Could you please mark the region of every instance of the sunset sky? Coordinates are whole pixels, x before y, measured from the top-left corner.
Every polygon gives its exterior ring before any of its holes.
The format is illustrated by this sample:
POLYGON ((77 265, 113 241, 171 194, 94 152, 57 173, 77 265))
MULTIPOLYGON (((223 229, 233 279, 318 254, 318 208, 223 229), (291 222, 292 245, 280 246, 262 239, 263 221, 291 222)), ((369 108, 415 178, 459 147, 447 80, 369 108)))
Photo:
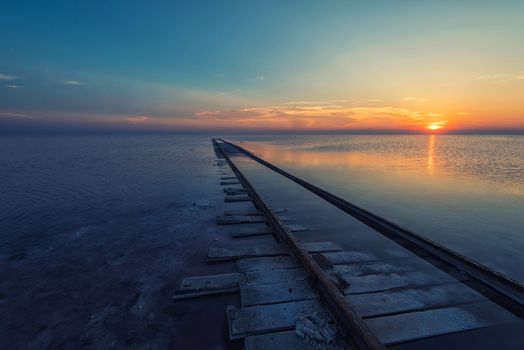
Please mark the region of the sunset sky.
POLYGON ((302 129, 395 130, 524 129, 524 1, 195 1, 190 4, 176 4, 172 1, 28 1, 3 1, 0 13, 0 132, 49 129, 165 130, 302 129))

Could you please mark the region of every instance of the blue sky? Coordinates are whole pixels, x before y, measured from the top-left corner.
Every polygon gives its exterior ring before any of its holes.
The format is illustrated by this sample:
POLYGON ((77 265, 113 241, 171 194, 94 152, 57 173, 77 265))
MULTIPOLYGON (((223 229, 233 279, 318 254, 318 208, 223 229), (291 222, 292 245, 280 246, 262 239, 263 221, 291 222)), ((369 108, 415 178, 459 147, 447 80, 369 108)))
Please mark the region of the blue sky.
POLYGON ((408 128, 417 126, 416 121, 461 127, 524 127, 520 97, 524 89, 523 2, 443 1, 436 2, 412 1, 228 1, 197 1, 190 4, 171 1, 2 1, 0 20, 2 56, 0 60, 0 117, 15 122, 23 118, 23 125, 48 121, 100 126, 194 128, 241 127, 308 128, 408 128), (502 116, 506 121, 500 125, 492 121, 502 116))

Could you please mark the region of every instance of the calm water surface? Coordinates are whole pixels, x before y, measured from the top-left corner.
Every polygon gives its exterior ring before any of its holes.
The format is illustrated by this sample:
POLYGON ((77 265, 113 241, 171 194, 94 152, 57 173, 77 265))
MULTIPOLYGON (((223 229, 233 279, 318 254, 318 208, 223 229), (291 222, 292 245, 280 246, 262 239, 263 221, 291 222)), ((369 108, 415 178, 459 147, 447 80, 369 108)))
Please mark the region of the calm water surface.
MULTIPOLYGON (((207 245, 214 239, 217 230, 213 220, 218 213, 213 203, 220 203, 223 197, 214 163, 215 157, 209 136, 173 136, 101 135, 97 136, 18 136, 0 137, 0 336, 2 349, 74 349, 139 348, 158 349, 175 348, 181 340, 178 324, 185 318, 181 313, 195 312, 183 308, 173 309, 172 295, 181 276, 197 274, 192 269, 202 266, 207 245)), ((206 335, 215 344, 220 344, 222 327, 213 327, 206 335)), ((219 320, 211 312, 208 319, 215 326, 224 318, 221 311, 219 320)))
POLYGON ((242 141, 244 146, 260 156, 309 181, 352 202, 430 238, 512 277, 524 282, 524 136, 394 135, 382 136, 378 135, 268 136, 231 137, 232 140, 242 141))
POLYGON ((86 136, 24 136, 0 137, 0 256, 24 255, 29 249, 45 247, 55 237, 77 238, 105 228, 114 230, 114 224, 119 221, 120 230, 135 228, 137 219, 160 211, 167 206, 181 207, 206 195, 204 189, 197 184, 207 182, 212 170, 209 166, 214 158, 210 138, 203 136, 146 136, 90 135, 86 136))

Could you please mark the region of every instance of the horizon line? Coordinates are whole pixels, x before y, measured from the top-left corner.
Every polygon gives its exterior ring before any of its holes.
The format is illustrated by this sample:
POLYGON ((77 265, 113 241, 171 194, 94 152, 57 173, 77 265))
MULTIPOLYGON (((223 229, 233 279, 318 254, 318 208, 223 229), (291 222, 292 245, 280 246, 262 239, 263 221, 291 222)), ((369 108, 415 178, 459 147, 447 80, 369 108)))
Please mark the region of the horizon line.
POLYGON ((224 135, 239 134, 253 135, 262 134, 289 135, 320 135, 324 134, 329 135, 524 135, 524 128, 501 128, 467 129, 441 130, 436 131, 405 129, 346 129, 342 130, 338 129, 297 129, 293 130, 287 129, 230 129, 226 128, 222 129, 158 129, 110 128, 106 129, 93 127, 89 128, 64 128, 56 127, 54 128, 34 128, 5 130, 0 130, 0 136, 47 135, 109 135, 113 134, 118 135, 159 135, 202 134, 209 135, 226 134, 224 135))

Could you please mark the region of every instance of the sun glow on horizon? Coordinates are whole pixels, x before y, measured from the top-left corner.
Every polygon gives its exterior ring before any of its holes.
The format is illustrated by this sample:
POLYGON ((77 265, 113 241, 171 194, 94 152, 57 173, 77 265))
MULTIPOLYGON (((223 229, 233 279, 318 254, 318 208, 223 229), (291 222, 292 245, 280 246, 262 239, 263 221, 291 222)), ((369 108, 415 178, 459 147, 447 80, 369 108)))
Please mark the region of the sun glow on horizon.
POLYGON ((436 123, 427 124, 426 129, 430 131, 435 131, 439 130, 443 128, 443 122, 440 122, 436 123))

